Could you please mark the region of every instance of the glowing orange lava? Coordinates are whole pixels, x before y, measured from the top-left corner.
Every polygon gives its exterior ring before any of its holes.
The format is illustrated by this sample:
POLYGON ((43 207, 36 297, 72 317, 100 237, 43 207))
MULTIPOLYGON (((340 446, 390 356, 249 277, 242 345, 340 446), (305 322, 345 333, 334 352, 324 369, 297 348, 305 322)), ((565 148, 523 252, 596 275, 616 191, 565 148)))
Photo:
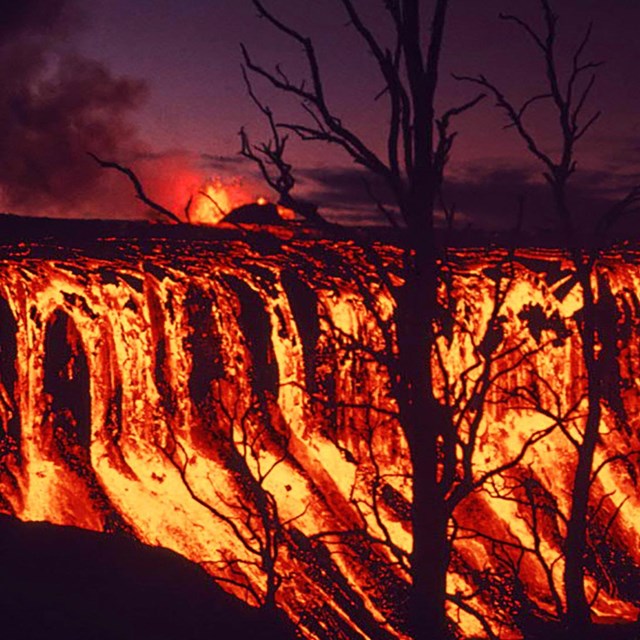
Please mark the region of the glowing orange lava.
MULTIPOLYGON (((214 242, 191 249, 161 241, 149 248, 126 241, 127 259, 117 245, 54 258, 20 254, 0 259, 0 509, 25 520, 39 520, 109 531, 125 523, 142 542, 169 547, 203 566, 223 587, 256 606, 274 597, 307 638, 382 637, 409 639, 401 611, 410 577, 412 483, 409 450, 399 421, 387 365, 395 302, 379 276, 352 243, 298 239, 280 251, 252 241, 214 242)), ((521 638, 526 612, 553 620, 565 604, 562 591, 563 547, 575 459, 574 442, 580 439, 586 400, 578 331, 581 291, 571 280, 567 258, 551 251, 520 251, 501 277, 495 275, 505 252, 462 250, 453 255, 442 289, 450 324, 443 322, 432 364, 437 390, 462 434, 453 461, 477 483, 452 512, 448 611, 460 637, 521 638)), ((602 354, 616 354, 620 388, 605 401, 591 489, 592 549, 586 584, 594 618, 601 621, 635 620, 640 604, 633 587, 640 574, 640 501, 634 481, 640 471, 636 450, 640 450, 640 257, 612 253, 601 258, 596 267, 601 313, 617 319, 602 354)), ((213 180, 193 204, 194 223, 214 224, 246 195, 213 180)), ((392 272, 399 253, 392 247, 376 247, 392 272)))

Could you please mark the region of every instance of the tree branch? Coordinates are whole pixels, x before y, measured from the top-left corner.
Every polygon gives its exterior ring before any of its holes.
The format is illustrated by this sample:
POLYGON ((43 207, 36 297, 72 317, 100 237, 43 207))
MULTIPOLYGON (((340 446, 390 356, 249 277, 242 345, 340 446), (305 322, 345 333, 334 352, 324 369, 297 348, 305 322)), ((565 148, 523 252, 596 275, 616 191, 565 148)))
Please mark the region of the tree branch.
MULTIPOLYGON (((323 123, 333 135, 328 137, 322 137, 321 132, 317 132, 318 138, 330 142, 342 141, 341 146, 358 162, 391 180, 392 176, 390 170, 364 142, 351 131, 344 127, 339 119, 332 114, 326 102, 321 74, 314 46, 311 40, 285 24, 268 11, 259 0, 253 0, 254 5, 258 10, 260 16, 266 19, 277 29, 287 36, 302 45, 311 75, 313 90, 309 91, 305 89, 303 84, 297 86, 290 82, 283 73, 276 75, 268 71, 263 67, 253 62, 245 46, 241 45, 245 64, 248 69, 266 79, 276 88, 295 96, 315 107, 323 123)), ((297 132, 299 125, 292 125, 288 127, 297 132)))
POLYGON ((153 210, 176 223, 182 224, 182 220, 174 213, 149 198, 146 194, 140 181, 134 172, 129 168, 112 161, 106 161, 101 159, 96 155, 91 152, 86 153, 91 157, 103 168, 115 169, 128 177, 135 189, 136 193, 136 197, 153 210))
MULTIPOLYGON (((527 105, 517 110, 500 90, 483 75, 475 77, 454 74, 453 77, 457 80, 476 84, 490 91, 494 96, 496 100, 496 106, 505 111, 511 123, 511 126, 515 127, 521 137, 525 142, 530 151, 550 169, 551 173, 555 171, 556 166, 550 157, 539 148, 534 138, 523 124, 522 116, 527 105)), ((529 105, 533 100, 529 100, 529 105)))

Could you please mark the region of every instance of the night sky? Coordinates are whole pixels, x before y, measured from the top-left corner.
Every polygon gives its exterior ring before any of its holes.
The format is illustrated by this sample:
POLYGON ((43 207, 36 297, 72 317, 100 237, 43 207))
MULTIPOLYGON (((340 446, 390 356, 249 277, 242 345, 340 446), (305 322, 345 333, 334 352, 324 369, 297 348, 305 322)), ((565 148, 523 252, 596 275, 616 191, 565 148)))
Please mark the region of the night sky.
MULTIPOLYGON (((258 16, 250 0, 23 0, 0 0, 0 208, 19 214, 135 218, 146 215, 123 176, 104 174, 86 154, 86 150, 130 165, 142 176, 151 196, 178 210, 206 178, 218 178, 247 197, 272 194, 261 183, 253 165, 239 157, 238 129, 244 125, 256 142, 266 135, 265 124, 245 92, 240 70, 240 41, 267 67, 280 62, 291 78, 304 78, 307 71, 297 48, 258 16)), ((574 204, 588 216, 606 207, 608 202, 640 181, 640 83, 638 79, 640 4, 637 0, 556 0, 554 7, 559 16, 559 53, 570 54, 591 20, 595 26, 586 58, 607 62, 600 70, 586 113, 602 110, 602 116, 578 148, 579 170, 573 182, 574 204)), ((448 174, 446 197, 458 205, 460 226, 503 227, 511 225, 518 195, 526 197, 526 220, 529 227, 545 227, 547 201, 539 170, 513 130, 503 130, 504 116, 487 100, 457 120, 454 128, 459 131, 448 174)), ((498 20, 499 11, 514 13, 542 27, 538 0, 452 0, 443 55, 438 103, 440 110, 469 100, 478 90, 450 78, 450 72, 469 75, 483 73, 517 103, 545 90, 543 62, 532 45, 514 25, 498 20)), ((374 101, 382 86, 375 64, 350 26, 339 0, 264 0, 274 13, 313 38, 325 75, 326 92, 335 112, 375 148, 383 150, 387 108, 384 98, 374 101)), ((297 169, 299 194, 320 201, 335 216, 352 221, 372 221, 376 215, 357 168, 339 149, 291 141, 290 157, 297 169)), ((256 90, 284 122, 306 118, 294 102, 276 95, 265 83, 255 82, 256 90)), ((543 106, 532 109, 530 124, 550 152, 558 146, 558 135, 549 111, 543 106)), ((368 25, 383 39, 389 36, 382 0, 358 1, 368 25)))

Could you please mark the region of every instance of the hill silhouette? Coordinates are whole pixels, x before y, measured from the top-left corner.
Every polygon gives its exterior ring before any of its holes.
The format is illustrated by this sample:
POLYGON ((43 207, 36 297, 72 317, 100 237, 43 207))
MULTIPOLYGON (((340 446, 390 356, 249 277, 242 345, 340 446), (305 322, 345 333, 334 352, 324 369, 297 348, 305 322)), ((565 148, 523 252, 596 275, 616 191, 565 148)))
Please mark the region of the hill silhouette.
POLYGON ((0 634, 13 640, 34 640, 63 638, 67 640, 209 640, 216 639, 287 640, 295 638, 292 626, 287 622, 250 607, 224 591, 197 565, 166 549, 148 547, 122 534, 109 535, 45 523, 24 523, 0 514, 0 634))
POLYGON ((222 221, 232 223, 280 225, 285 224, 285 222, 278 212, 276 205, 270 203, 264 204, 250 203, 233 209, 222 221))

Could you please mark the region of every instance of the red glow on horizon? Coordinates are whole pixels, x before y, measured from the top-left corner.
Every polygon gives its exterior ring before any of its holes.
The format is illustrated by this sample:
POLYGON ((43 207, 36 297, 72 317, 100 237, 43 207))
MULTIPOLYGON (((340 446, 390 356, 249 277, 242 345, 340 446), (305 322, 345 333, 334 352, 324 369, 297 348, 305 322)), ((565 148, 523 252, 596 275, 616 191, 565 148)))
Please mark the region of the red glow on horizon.
POLYGON ((207 181, 192 192, 193 201, 189 213, 189 221, 194 224, 209 225, 214 225, 218 223, 231 211, 236 208, 256 201, 255 196, 248 191, 244 184, 242 178, 237 177, 230 180, 224 180, 218 176, 207 181))
POLYGON ((212 226, 217 224, 234 209, 251 203, 266 204, 270 202, 251 181, 241 176, 205 176, 195 167, 189 165, 184 158, 164 159, 159 167, 156 162, 153 173, 142 172, 141 175, 148 197, 175 213, 177 217, 191 224, 212 226))

